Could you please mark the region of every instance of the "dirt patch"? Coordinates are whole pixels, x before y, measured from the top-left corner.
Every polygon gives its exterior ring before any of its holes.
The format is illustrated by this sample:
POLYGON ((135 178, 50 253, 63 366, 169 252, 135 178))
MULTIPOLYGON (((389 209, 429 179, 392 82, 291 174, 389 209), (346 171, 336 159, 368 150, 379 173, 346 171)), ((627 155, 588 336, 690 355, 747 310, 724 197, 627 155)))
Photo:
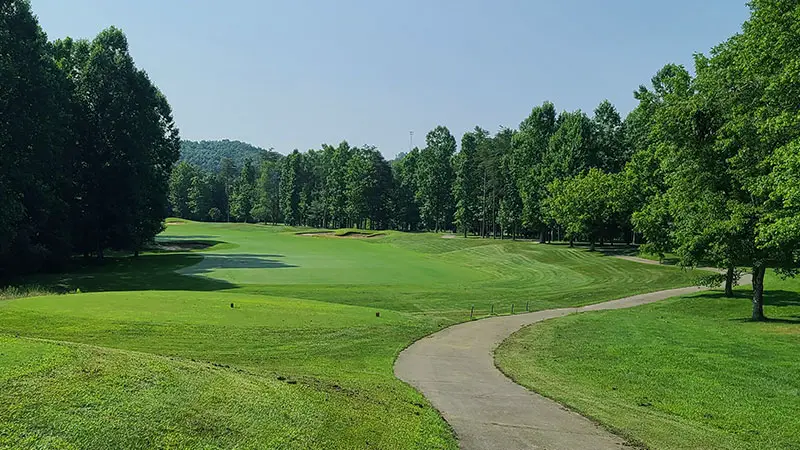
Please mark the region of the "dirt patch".
POLYGON ((314 232, 302 233, 298 233, 298 236, 311 237, 331 237, 331 236, 335 237, 335 233, 331 231, 326 231, 328 232, 314 232))
POLYGON ((456 238, 456 235, 451 233, 449 234, 445 234, 441 236, 444 239, 452 239, 456 238))
POLYGON ((775 334, 782 335, 786 335, 795 336, 800 335, 800 320, 797 323, 790 325, 775 327, 770 330, 769 331, 775 334))
POLYGON ((177 240, 173 241, 159 241, 152 247, 154 250, 167 251, 175 251, 175 252, 205 249, 217 244, 219 242, 211 241, 187 240, 177 240))

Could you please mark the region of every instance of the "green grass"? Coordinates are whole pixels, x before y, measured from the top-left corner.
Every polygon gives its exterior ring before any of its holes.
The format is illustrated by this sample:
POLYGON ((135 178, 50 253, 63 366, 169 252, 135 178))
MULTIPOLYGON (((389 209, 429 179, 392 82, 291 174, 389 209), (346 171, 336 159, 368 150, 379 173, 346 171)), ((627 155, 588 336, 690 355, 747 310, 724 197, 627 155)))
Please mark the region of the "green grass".
POLYGON ((159 239, 173 248, 176 241, 207 242, 211 247, 187 253, 153 252, 134 258, 118 258, 101 265, 86 263, 67 274, 32 277, 26 282, 71 294, 0 300, 0 447, 21 448, 457 448, 456 440, 445 422, 421 395, 392 375, 395 356, 414 340, 469 317, 470 306, 475 305, 477 315, 486 315, 493 305, 496 312, 507 313, 513 302, 518 310, 585 304, 692 283, 690 274, 675 268, 642 265, 566 247, 476 239, 442 239, 439 235, 394 233, 368 238, 298 236, 304 230, 269 226, 173 222, 159 239))
MULTIPOLYGON (((4 405, 0 428, 0 447, 12 448, 352 448, 348 443, 363 439, 363 431, 358 423, 364 415, 385 415, 385 406, 376 400, 353 402, 349 395, 335 395, 341 388, 270 378, 243 370, 145 354, 72 344, 68 345, 0 337, 0 352, 8 356, 9 363, 0 367, 0 402, 4 405)), ((371 435, 363 445, 386 448, 400 448, 416 438, 419 430, 398 419, 399 413, 385 417, 386 426, 397 430, 397 434, 371 435)), ((410 404, 404 412, 412 416, 420 409, 410 404)), ((419 445, 424 447, 444 444, 432 439, 419 445)), ((435 412, 422 411, 432 423, 436 421, 435 412)))
POLYGON ((735 299, 726 299, 718 293, 706 293, 674 299, 632 309, 579 314, 549 321, 523 329, 501 345, 496 354, 497 365, 516 381, 598 420, 603 424, 653 449, 800 449, 800 356, 800 280, 783 280, 768 275, 765 313, 774 320, 763 324, 746 321, 750 314, 749 291, 743 287, 735 299))

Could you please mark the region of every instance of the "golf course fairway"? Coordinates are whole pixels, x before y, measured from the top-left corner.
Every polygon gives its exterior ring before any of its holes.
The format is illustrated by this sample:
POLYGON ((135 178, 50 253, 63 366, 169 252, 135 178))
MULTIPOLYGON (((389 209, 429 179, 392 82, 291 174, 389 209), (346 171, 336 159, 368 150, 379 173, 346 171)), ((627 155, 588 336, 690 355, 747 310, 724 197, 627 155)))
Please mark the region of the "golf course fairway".
POLYGON ((0 448, 419 448, 457 448, 458 444, 448 425, 422 395, 393 376, 393 363, 400 351, 419 338, 456 323, 488 315, 521 312, 587 304, 693 284, 693 275, 676 268, 640 264, 565 246, 471 238, 442 239, 441 234, 388 232, 374 237, 311 235, 312 230, 249 224, 214 224, 172 220, 159 238, 162 247, 136 257, 111 258, 103 264, 89 263, 66 274, 36 276, 27 282, 69 294, 0 300, 0 448))

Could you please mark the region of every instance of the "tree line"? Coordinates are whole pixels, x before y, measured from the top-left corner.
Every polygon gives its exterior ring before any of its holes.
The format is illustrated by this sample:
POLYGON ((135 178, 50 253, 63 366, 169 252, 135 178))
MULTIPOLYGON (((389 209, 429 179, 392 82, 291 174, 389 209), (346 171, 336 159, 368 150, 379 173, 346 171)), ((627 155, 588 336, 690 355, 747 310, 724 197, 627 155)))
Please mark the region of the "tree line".
POLYGON ((16 274, 63 267, 73 254, 94 255, 102 259, 106 248, 137 252, 160 231, 167 211, 168 178, 179 153, 180 142, 168 102, 143 71, 134 64, 125 35, 114 27, 102 31, 92 40, 62 39, 50 42, 40 27, 27 0, 8 0, 0 3, 0 187, 0 279, 16 274))
POLYGON ((137 252, 161 230, 166 213, 201 220, 266 222, 325 227, 391 228, 401 230, 452 230, 485 237, 599 243, 637 240, 649 253, 676 253, 683 265, 709 264, 725 270, 726 291, 729 295, 742 266, 753 270, 753 319, 763 320, 763 281, 767 267, 789 276, 796 274, 800 244, 800 112, 800 40, 795 36, 800 1, 754 0, 742 31, 703 55, 695 55, 694 76, 683 66, 668 64, 634 94, 639 104, 623 119, 610 102, 602 102, 590 116, 581 111, 558 112, 551 102, 535 107, 516 129, 503 128, 493 133, 477 127, 457 140, 446 127, 439 126, 427 133, 425 145, 388 162, 374 146, 351 147, 347 142, 283 156, 270 152, 238 164, 225 157, 214 173, 178 161, 180 142, 168 102, 131 57, 124 34, 112 26, 90 41, 66 38, 49 43, 25 0, 0 2, 0 102, 3 118, 0 122, 0 276, 60 267, 75 253, 102 258, 107 248, 137 252))
MULTIPOLYGON (((750 3, 751 15, 739 33, 711 50, 710 55, 695 55, 694 77, 685 67, 669 63, 656 73, 649 86, 641 86, 633 93, 639 104, 623 119, 610 102, 602 102, 591 117, 580 111, 558 113, 551 102, 535 107, 516 129, 501 129, 493 135, 479 126, 462 136, 458 152, 455 137, 442 125, 427 133, 426 144, 387 163, 374 147, 352 148, 346 143, 243 166, 236 177, 218 175, 204 192, 228 192, 230 216, 235 220, 281 222, 322 227, 392 228, 402 230, 452 230, 487 237, 580 240, 596 243, 640 240, 643 250, 662 256, 673 251, 685 266, 708 264, 725 270, 725 291, 729 296, 743 266, 753 270, 753 320, 763 320, 763 281, 767 267, 792 277, 797 271, 800 246, 800 45, 795 28, 800 12, 799 1, 754 0, 750 3)), ((191 202, 188 195, 174 195, 173 210, 182 212, 191 202)), ((191 186, 174 179, 173 186, 191 186)), ((214 178, 197 173, 197 180, 214 178)), ((226 208, 222 200, 214 208, 226 208)))
POLYGON ((425 147, 413 149, 388 162, 374 146, 352 147, 347 142, 283 156, 273 152, 265 152, 257 159, 248 159, 238 168, 230 158, 221 158, 219 172, 206 171, 184 160, 175 167, 170 180, 170 204, 174 216, 198 220, 284 223, 291 225, 337 228, 349 227, 411 231, 430 230, 459 230, 464 233, 498 238, 539 237, 543 242, 552 239, 553 232, 574 240, 585 236, 612 241, 630 233, 632 228, 623 211, 605 220, 598 229, 567 223, 568 211, 554 207, 553 196, 564 182, 593 169, 602 174, 617 174, 624 168, 631 154, 624 122, 612 104, 605 100, 590 118, 581 111, 557 113, 554 104, 547 102, 536 108, 517 130, 505 128, 493 134, 479 127, 462 135, 459 152, 456 139, 446 127, 438 126, 427 134, 425 147))
POLYGON ((320 227, 353 227, 383 229, 394 227, 392 190, 394 181, 391 166, 375 147, 351 147, 346 141, 336 146, 324 145, 322 149, 301 153, 297 151, 285 156, 272 152, 263 152, 257 160, 247 159, 238 168, 230 158, 221 158, 219 172, 207 172, 184 160, 177 164, 170 179, 170 203, 172 212, 175 216, 197 220, 279 223, 320 227))

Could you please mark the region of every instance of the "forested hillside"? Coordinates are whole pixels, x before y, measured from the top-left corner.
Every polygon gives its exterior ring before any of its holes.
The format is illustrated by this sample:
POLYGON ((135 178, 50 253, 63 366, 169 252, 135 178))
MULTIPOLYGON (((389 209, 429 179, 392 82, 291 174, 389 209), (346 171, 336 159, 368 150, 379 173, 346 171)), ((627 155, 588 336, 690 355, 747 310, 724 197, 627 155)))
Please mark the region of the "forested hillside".
POLYGON ((274 153, 270 150, 266 150, 240 141, 223 139, 225 140, 211 140, 195 141, 185 140, 181 141, 180 160, 191 164, 207 172, 218 172, 220 169, 220 163, 223 158, 230 159, 235 166, 241 167, 246 159, 256 160, 262 157, 262 155, 269 152, 274 153))

